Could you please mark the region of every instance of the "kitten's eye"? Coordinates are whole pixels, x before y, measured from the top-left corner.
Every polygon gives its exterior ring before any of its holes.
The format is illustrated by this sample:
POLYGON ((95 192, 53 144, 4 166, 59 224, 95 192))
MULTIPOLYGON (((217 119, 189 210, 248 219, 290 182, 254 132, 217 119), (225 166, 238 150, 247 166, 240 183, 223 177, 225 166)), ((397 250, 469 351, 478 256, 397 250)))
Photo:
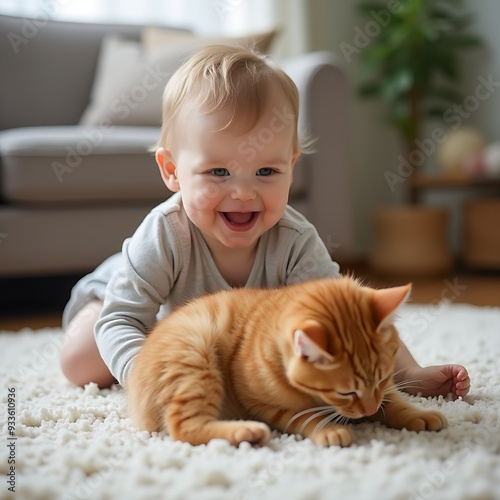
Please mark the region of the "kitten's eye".
POLYGON ((357 393, 355 392, 341 392, 337 391, 338 395, 342 396, 343 397, 357 397, 357 393))

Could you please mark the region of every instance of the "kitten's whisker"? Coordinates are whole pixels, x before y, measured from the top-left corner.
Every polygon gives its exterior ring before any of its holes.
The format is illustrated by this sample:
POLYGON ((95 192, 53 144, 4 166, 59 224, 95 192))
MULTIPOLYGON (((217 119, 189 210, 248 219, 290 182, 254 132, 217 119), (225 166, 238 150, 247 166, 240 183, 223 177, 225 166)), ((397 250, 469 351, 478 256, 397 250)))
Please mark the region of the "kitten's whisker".
POLYGON ((309 423, 315 419, 320 417, 326 414, 330 414, 333 412, 335 412, 334 408, 330 407, 328 407, 328 409, 323 410, 312 415, 308 418, 306 420, 301 426, 298 433, 302 434, 304 429, 309 423))
POLYGON ((332 407, 328 406, 324 405, 326 406, 322 406, 306 409, 301 411, 296 414, 289 420, 285 426, 284 431, 285 432, 287 432, 287 430, 291 423, 292 423, 298 418, 308 413, 314 412, 320 410, 318 411, 329 409, 332 407))
POLYGON ((384 399, 386 394, 393 394, 397 392, 398 390, 398 386, 395 384, 394 384, 390 386, 385 388, 384 393, 384 399))
POLYGON ((397 391, 393 391, 389 392, 387 390, 383 397, 381 403, 381 405, 385 405, 387 403, 391 402, 391 400, 390 396, 397 391))
POLYGON ((399 382, 395 382, 394 385, 398 386, 409 382, 411 383, 416 382, 420 382, 423 380, 421 379, 406 379, 399 382))
POLYGON ((386 402, 384 397, 379 408, 381 410, 384 420, 386 420, 385 403, 386 402))
POLYGON ((332 414, 329 419, 327 418, 324 419, 315 427, 314 432, 316 432, 320 430, 330 423, 333 422, 338 425, 344 425, 348 423, 350 418, 338 412, 335 413, 337 414, 332 414))
POLYGON ((422 383, 422 380, 409 380, 396 384, 396 388, 399 390, 409 388, 423 389, 426 386, 420 385, 414 385, 417 383, 422 383))
POLYGON ((391 396, 397 393, 398 391, 396 385, 393 385, 385 389, 381 402, 380 406, 385 418, 385 408, 392 400, 391 396))
POLYGON ((393 378, 400 374, 401 373, 406 369, 404 368, 402 368, 394 372, 393 373, 393 378))
POLYGON ((329 415, 323 419, 317 424, 313 430, 313 434, 319 431, 325 427, 325 426, 334 421, 336 421, 336 423, 344 417, 345 419, 344 415, 342 415, 337 412, 334 414, 329 415))
POLYGON ((349 417, 348 417, 344 415, 340 415, 339 418, 335 419, 335 423, 339 425, 345 425, 349 423, 349 417))

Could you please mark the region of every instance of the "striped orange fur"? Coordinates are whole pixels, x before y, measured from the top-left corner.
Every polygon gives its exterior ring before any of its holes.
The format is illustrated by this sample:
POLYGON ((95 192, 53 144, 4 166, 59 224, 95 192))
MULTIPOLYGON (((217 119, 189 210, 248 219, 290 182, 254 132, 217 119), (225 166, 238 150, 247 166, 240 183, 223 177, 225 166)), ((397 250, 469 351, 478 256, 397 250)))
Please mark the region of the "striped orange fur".
POLYGON ((127 385, 130 412, 137 426, 151 432, 167 430, 173 439, 187 441, 194 445, 206 443, 215 438, 226 439, 235 446, 244 441, 261 445, 268 441, 271 427, 286 432, 299 433, 320 445, 350 445, 354 436, 348 420, 366 417, 381 421, 390 427, 414 430, 439 430, 447 425, 441 413, 424 411, 410 405, 399 393, 393 383, 394 360, 399 344, 398 334, 392 322, 394 313, 410 292, 410 285, 380 290, 363 286, 351 277, 310 281, 278 289, 238 289, 220 292, 193 300, 158 323, 146 340, 137 358, 127 385))

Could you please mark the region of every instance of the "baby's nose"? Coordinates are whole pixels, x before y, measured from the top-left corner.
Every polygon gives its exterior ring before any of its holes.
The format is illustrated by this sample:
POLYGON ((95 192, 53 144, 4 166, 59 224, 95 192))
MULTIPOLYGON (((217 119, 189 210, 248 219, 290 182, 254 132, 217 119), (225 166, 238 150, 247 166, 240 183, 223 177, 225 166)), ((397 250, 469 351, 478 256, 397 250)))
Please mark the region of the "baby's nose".
POLYGON ((245 201, 255 199, 256 195, 254 188, 251 184, 243 183, 239 183, 233 187, 231 195, 233 199, 245 201))

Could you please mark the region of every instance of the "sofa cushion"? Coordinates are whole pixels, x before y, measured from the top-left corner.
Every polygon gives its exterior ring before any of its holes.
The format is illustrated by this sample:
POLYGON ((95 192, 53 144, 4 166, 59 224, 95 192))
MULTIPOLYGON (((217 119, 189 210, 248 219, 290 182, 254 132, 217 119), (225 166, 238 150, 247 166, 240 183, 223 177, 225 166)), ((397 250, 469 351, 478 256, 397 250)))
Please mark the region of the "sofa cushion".
POLYGON ((124 239, 131 236, 148 212, 155 206, 154 202, 116 203, 108 205, 85 205, 65 206, 63 210, 58 206, 46 206, 42 209, 38 206, 23 205, 3 206, 0 212, 0 231, 7 236, 0 244, 0 276, 4 277, 9 276, 13 277, 73 273, 86 273, 92 270, 106 258, 120 250, 124 239))
POLYGON ((60 203, 86 201, 160 201, 167 198, 170 194, 161 179, 153 154, 147 152, 155 143, 159 135, 159 129, 152 127, 127 127, 105 126, 97 127, 68 126, 64 127, 29 127, 9 130, 0 132, 0 149, 1 159, 0 182, 1 198, 9 202, 35 202, 60 203))
MULTIPOLYGON (((101 44, 103 37, 112 34, 140 41, 142 26, 80 22, 80 23, 48 20, 42 7, 34 19, 19 17, 0 15, 0 119, 0 130, 27 126, 68 125, 77 124, 88 104, 101 44)), ((180 34, 186 30, 170 29, 180 34)))
POLYGON ((101 50, 89 105, 81 117, 80 124, 87 125, 98 125, 104 121, 119 125, 161 126, 161 105, 164 88, 171 76, 190 54, 204 46, 212 44, 254 44, 260 51, 267 51, 275 32, 271 31, 237 38, 219 37, 202 37, 160 28, 143 29, 143 39, 142 43, 112 35, 103 39, 101 50))

